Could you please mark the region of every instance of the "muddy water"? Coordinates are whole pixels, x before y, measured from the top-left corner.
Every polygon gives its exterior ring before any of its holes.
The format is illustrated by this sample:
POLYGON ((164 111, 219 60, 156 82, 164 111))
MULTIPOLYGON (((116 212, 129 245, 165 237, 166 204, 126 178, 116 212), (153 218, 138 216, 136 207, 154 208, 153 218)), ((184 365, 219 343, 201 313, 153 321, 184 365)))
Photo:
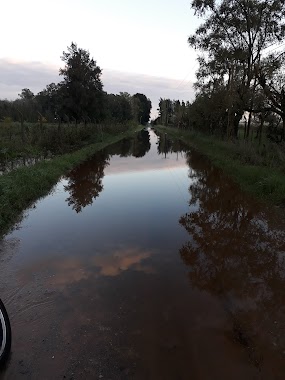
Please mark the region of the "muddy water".
POLYGON ((27 212, 21 224, 2 241, 0 256, 0 294, 6 305, 11 319, 13 334, 12 356, 1 376, 5 379, 250 379, 285 379, 285 227, 272 210, 267 209, 243 194, 226 176, 211 166, 206 159, 176 142, 172 142, 149 131, 121 142, 97 154, 61 179, 49 196, 39 201, 27 212))

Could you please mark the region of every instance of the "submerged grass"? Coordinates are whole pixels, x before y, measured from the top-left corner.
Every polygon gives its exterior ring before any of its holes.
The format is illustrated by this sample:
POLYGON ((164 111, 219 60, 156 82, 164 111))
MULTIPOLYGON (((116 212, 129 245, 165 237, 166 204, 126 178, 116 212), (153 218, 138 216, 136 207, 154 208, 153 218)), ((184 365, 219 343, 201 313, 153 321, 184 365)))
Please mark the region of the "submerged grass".
POLYGON ((234 179, 240 185, 242 189, 254 195, 260 199, 267 201, 279 206, 285 206, 285 148, 284 150, 275 144, 270 143, 259 146, 253 142, 238 141, 240 142, 222 141, 217 138, 190 131, 178 130, 170 127, 156 126, 158 132, 166 133, 182 140, 186 143, 210 158, 214 164, 222 169, 234 179))
POLYGON ((51 160, 40 162, 31 167, 22 167, 0 177, 0 237, 7 233, 14 224, 21 219, 22 212, 39 198, 47 194, 62 175, 98 151, 109 145, 135 133, 139 128, 132 127, 125 132, 115 135, 105 135, 104 140, 90 145, 72 153, 65 154, 56 157, 51 160))

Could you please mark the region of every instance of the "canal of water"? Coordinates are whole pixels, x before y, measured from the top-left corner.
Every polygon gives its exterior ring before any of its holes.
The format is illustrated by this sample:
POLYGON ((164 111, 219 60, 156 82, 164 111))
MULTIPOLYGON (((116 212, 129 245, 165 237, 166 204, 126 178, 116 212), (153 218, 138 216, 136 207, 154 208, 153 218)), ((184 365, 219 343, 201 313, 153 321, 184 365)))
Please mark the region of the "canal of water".
POLYGON ((3 379, 193 379, 284 379, 285 367, 285 225, 275 212, 247 196, 226 176, 212 165, 206 158, 164 135, 159 136, 149 129, 121 141, 98 153, 63 177, 46 197, 37 201, 33 207, 26 211, 22 222, 0 242, 0 294, 10 315, 13 335, 12 353, 10 359, 1 375, 3 379))

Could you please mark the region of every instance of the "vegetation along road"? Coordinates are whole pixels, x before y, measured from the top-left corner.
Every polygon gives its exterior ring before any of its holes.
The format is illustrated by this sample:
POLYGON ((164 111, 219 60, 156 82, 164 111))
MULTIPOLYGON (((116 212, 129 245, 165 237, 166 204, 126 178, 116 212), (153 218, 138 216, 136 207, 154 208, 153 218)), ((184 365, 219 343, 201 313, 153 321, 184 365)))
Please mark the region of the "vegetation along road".
POLYGON ((88 51, 72 42, 62 54, 62 65, 57 83, 51 83, 36 94, 24 87, 16 100, 0 99, 0 295, 8 311, 13 333, 12 352, 0 375, 1 379, 164 379, 218 379, 283 380, 285 371, 285 329, 284 275, 285 231, 284 215, 285 197, 285 4, 283 0, 191 0, 191 9, 201 23, 188 39, 188 44, 198 56, 194 99, 171 99, 166 90, 159 100, 157 109, 136 83, 134 95, 127 92, 109 93, 104 89, 101 69, 88 51))

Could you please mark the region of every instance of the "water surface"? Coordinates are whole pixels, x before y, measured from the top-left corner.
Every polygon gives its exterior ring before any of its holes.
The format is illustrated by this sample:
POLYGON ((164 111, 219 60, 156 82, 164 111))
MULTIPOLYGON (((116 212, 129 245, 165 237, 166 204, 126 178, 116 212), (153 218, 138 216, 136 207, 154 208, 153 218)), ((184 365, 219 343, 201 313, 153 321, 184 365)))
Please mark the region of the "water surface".
POLYGON ((38 201, 32 209, 28 210, 21 224, 2 241, 0 255, 0 294, 6 305, 12 322, 13 342, 11 359, 2 375, 6 379, 284 379, 285 367, 284 267, 285 241, 284 225, 274 213, 244 194, 220 171, 213 167, 205 158, 176 141, 171 141, 165 136, 158 137, 150 130, 141 132, 133 138, 124 140, 98 153, 62 178, 48 196, 38 201))

